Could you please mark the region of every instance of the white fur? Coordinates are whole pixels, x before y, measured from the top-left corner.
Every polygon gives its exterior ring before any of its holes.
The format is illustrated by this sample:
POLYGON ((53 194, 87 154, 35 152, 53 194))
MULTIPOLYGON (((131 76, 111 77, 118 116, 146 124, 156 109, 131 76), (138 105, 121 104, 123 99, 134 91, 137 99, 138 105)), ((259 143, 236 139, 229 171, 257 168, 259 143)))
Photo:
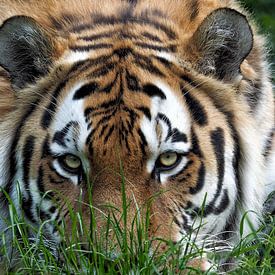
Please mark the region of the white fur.
MULTIPOLYGON (((191 122, 186 108, 183 103, 175 94, 168 85, 161 81, 155 80, 155 85, 165 94, 167 99, 163 100, 156 97, 152 99, 150 111, 151 109, 152 119, 150 122, 145 116, 141 124, 141 129, 145 136, 149 146, 151 153, 151 157, 147 163, 147 169, 148 173, 151 173, 154 167, 156 161, 159 155, 168 150, 173 151, 180 153, 187 152, 190 148, 190 139, 187 143, 181 142, 174 143, 168 142, 164 142, 167 132, 167 127, 165 123, 159 120, 159 125, 161 126, 162 134, 162 138, 160 141, 156 132, 157 123, 156 119, 159 113, 165 114, 172 124, 172 127, 175 128, 184 133, 189 137, 190 135, 190 130, 191 122)), ((174 174, 178 171, 180 171, 187 162, 186 158, 183 158, 181 164, 173 171, 170 172, 174 174)), ((160 178, 162 183, 164 183, 170 174, 166 173, 167 174, 163 173, 160 178)))
POLYGON ((166 52, 159 52, 156 54, 159 58, 160 57, 170 62, 177 63, 177 60, 174 55, 172 55, 166 52))
POLYGON ((70 52, 66 52, 61 60, 61 63, 66 63, 73 64, 80 61, 87 60, 90 58, 90 54, 87 52, 80 52, 68 51, 70 52))
MULTIPOLYGON (((80 129, 75 129, 77 132, 77 144, 72 144, 69 147, 70 152, 62 147, 55 143, 51 145, 51 149, 55 152, 66 153, 78 153, 74 145, 76 145, 80 148, 84 148, 87 136, 89 135, 89 131, 87 129, 87 124, 85 120, 83 108, 84 100, 73 100, 73 97, 76 91, 84 85, 84 83, 78 83, 73 87, 64 100, 60 106, 59 106, 55 116, 54 121, 51 127, 52 132, 57 132, 64 128, 69 121, 75 121, 79 123, 80 129)), ((75 133, 71 132, 71 139, 75 133)))
POLYGON ((13 137, 13 131, 11 132, 8 126, 8 125, 3 124, 3 126, 5 126, 0 128, 1 133, 0 138, 0 187, 4 187, 7 184, 9 167, 9 163, 7 160, 9 159, 9 155, 11 144, 13 137))
POLYGON ((248 235, 251 230, 251 225, 256 229, 258 226, 259 220, 259 216, 262 212, 262 209, 264 201, 264 188, 263 159, 262 152, 260 144, 261 139, 260 139, 259 135, 251 120, 251 124, 240 125, 238 130, 240 134, 241 142, 242 153, 241 174, 241 182, 243 193, 242 208, 241 216, 247 213, 247 217, 251 223, 245 223, 244 228, 244 235, 248 235))
POLYGON ((275 191, 275 152, 274 150, 268 158, 266 162, 267 164, 265 170, 265 184, 266 182, 265 189, 265 199, 270 193, 275 191))
MULTIPOLYGON (((87 124, 85 120, 83 103, 84 105, 84 100, 73 100, 73 97, 76 91, 86 83, 78 83, 69 91, 61 105, 59 106, 55 116, 54 122, 52 123, 51 130, 54 133, 64 128, 70 121, 74 121, 78 123, 79 127, 71 128, 68 132, 71 142, 66 141, 67 149, 56 143, 51 143, 50 146, 51 150, 56 154, 60 155, 69 153, 78 156, 82 161, 82 165, 87 172, 89 168, 89 163, 84 154, 86 140, 91 130, 87 129, 87 124), (76 139, 76 143, 72 141, 76 139)), ((71 176, 62 169, 59 165, 55 163, 55 167, 61 175, 63 175, 68 178, 71 178, 74 184, 77 184, 77 177, 71 176)))

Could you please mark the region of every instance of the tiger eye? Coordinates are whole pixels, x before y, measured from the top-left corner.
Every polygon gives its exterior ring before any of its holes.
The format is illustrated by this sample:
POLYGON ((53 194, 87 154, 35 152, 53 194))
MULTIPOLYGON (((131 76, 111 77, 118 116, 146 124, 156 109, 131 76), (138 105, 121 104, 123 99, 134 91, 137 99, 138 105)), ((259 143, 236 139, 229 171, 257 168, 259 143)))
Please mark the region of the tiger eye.
POLYGON ((178 154, 175 152, 167 152, 162 154, 161 154, 159 158, 159 160, 160 164, 164 166, 165 167, 170 167, 172 166, 177 162, 178 158, 178 154))
POLYGON ((72 171, 77 170, 81 167, 81 160, 77 157, 73 155, 69 154, 67 155, 65 155, 63 159, 63 162, 67 169, 72 171))

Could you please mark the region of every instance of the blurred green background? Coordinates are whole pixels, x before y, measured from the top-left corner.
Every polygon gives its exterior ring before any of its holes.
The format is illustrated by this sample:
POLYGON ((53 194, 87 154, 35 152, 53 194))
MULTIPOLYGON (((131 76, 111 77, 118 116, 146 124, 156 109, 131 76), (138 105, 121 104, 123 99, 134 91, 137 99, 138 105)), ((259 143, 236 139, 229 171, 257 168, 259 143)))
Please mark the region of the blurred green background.
POLYGON ((256 21, 260 27, 262 33, 265 34, 268 38, 269 44, 267 45, 271 47, 270 59, 273 64, 273 74, 272 76, 275 84, 275 0, 241 0, 241 1, 248 10, 253 14, 256 21))

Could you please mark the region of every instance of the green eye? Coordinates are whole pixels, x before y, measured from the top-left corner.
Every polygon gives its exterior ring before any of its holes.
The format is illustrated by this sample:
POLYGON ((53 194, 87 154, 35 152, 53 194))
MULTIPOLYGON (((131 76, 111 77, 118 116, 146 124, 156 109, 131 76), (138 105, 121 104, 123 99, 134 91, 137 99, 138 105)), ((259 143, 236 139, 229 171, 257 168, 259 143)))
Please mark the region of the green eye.
POLYGON ((158 160, 157 163, 157 168, 161 170, 170 170, 174 168, 179 162, 180 158, 181 160, 181 155, 177 154, 179 153, 174 152, 170 151, 172 152, 166 152, 160 155, 158 160))
POLYGON ((78 174, 80 171, 82 167, 82 165, 81 161, 78 157, 71 154, 67 154, 67 155, 62 156, 59 160, 63 168, 69 172, 74 174, 78 174))

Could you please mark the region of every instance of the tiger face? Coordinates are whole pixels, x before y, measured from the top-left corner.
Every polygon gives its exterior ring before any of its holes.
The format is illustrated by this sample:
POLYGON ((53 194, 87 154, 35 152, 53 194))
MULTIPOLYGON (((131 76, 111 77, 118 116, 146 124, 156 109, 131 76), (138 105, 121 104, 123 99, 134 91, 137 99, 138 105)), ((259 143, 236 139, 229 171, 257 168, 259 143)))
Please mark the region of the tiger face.
MULTIPOLYGON (((155 11, 151 13, 134 13, 132 8, 117 15, 94 15, 77 23, 74 19, 51 36, 37 21, 25 16, 13 17, 4 22, 0 30, 0 40, 2 44, 0 64, 10 73, 12 84, 18 95, 16 112, 20 114, 9 149, 10 154, 9 177, 6 187, 13 200, 18 202, 16 185, 18 181, 22 195, 22 212, 30 223, 37 224, 47 220, 46 235, 60 242, 57 226, 64 219, 69 233, 71 226, 68 204, 75 212, 81 211, 85 225, 91 224, 90 203, 92 199, 98 226, 104 226, 108 205, 121 209, 124 181, 126 198, 129 203, 129 217, 134 218, 138 206, 144 206, 151 200, 150 209, 151 221, 149 230, 151 235, 169 239, 178 243, 197 223, 197 217, 202 216, 204 225, 200 231, 201 238, 222 232, 236 230, 238 221, 237 201, 242 201, 244 189, 254 198, 254 202, 244 202, 257 210, 262 190, 255 183, 248 192, 247 187, 242 187, 240 169, 246 170, 245 164, 241 163, 241 153, 246 154, 253 147, 241 148, 244 138, 239 129, 244 126, 248 135, 254 134, 248 108, 237 96, 242 74, 239 67, 252 49, 253 38, 251 29, 245 17, 237 11, 226 8, 218 9, 206 16, 191 37, 183 38, 179 27, 163 15, 158 17, 155 11), (56 37, 63 29, 68 37, 56 37)), ((245 176, 247 181, 254 180, 254 174, 259 170, 258 163, 251 160, 251 169, 245 176)), ((256 160, 261 159, 255 149, 256 160)))

